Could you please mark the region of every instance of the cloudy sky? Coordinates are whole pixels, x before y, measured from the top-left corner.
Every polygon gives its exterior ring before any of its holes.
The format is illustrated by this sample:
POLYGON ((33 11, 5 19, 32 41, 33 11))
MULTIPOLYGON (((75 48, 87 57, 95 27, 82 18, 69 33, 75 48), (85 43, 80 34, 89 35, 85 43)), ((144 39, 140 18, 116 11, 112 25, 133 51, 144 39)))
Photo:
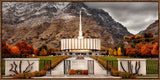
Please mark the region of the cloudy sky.
POLYGON ((99 8, 104 10, 110 14, 114 20, 119 22, 126 27, 127 27, 128 31, 134 34, 136 34, 140 31, 146 29, 146 27, 147 27, 156 20, 158 19, 158 2, 86 2, 84 3, 90 7, 95 8, 99 8))

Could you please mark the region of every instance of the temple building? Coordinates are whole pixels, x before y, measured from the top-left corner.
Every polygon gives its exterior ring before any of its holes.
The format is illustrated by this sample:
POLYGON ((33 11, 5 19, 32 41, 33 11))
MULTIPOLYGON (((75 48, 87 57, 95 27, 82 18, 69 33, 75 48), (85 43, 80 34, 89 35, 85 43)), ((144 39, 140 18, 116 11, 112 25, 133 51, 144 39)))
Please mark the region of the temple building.
POLYGON ((82 34, 83 34, 82 31, 81 15, 81 10, 80 12, 80 16, 79 29, 79 34, 78 38, 71 38, 65 39, 61 39, 61 50, 64 55, 94 55, 92 54, 96 55, 94 54, 98 55, 95 53, 100 50, 101 46, 101 42, 100 39, 96 38, 84 38, 82 34))

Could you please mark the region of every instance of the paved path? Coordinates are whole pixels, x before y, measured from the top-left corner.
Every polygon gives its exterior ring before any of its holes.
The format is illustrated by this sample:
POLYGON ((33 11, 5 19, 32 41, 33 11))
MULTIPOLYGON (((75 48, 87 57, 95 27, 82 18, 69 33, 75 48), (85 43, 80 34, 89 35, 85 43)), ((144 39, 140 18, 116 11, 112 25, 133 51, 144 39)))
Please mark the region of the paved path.
MULTIPOLYGON (((94 60, 94 75, 64 75, 64 61, 63 61, 56 66, 51 72, 51 73, 50 75, 48 71, 47 74, 47 75, 42 78, 46 78, 44 77, 49 78, 120 78, 118 77, 114 77, 110 75, 110 72, 107 76, 107 71, 102 67, 104 66, 102 66, 95 60, 89 57, 85 57, 84 59, 81 59, 86 61, 89 60, 94 60)), ((80 59, 78 60, 77 61, 76 57, 72 57, 67 59, 68 60, 73 60, 78 62, 79 61, 80 63, 81 60, 80 59)), ((76 64, 75 66, 77 66, 76 64)))

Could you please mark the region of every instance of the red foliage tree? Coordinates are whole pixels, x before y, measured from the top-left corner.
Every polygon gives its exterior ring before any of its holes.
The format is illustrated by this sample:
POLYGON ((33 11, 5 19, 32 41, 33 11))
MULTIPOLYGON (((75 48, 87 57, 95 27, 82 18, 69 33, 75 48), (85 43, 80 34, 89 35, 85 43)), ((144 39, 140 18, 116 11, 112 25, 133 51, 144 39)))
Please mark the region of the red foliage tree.
POLYGON ((153 48, 153 44, 151 43, 146 43, 146 44, 142 46, 141 51, 141 55, 150 56, 151 56, 151 51, 153 48))
POLYGON ((38 55, 37 54, 38 49, 34 49, 34 55, 38 55))
POLYGON ((34 50, 32 46, 28 44, 24 41, 20 41, 22 42, 18 42, 14 45, 18 47, 22 55, 29 55, 34 53, 34 50))
POLYGON ((12 46, 11 49, 11 54, 16 55, 20 54, 20 51, 18 47, 16 46, 12 46))
POLYGON ((144 44, 142 43, 144 42, 141 42, 137 44, 136 45, 135 47, 137 54, 141 54, 141 49, 144 44))
POLYGON ((135 49, 130 46, 131 47, 126 48, 126 54, 129 55, 135 55, 136 53, 136 49, 135 49))
POLYGON ((2 42, 2 56, 9 55, 11 55, 11 50, 10 45, 6 43, 3 41, 2 42))
POLYGON ((159 46, 158 48, 158 43, 157 41, 154 45, 152 50, 151 53, 153 56, 158 56, 158 50, 159 46))

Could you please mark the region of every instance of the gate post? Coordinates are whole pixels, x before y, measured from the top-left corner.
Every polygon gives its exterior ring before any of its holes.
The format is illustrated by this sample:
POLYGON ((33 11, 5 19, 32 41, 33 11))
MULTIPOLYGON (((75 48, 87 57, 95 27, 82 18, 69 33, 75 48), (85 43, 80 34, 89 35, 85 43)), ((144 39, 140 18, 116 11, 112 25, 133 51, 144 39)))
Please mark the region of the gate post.
POLYGON ((70 60, 64 60, 64 74, 68 74, 69 70, 70 70, 70 60))
POLYGON ((106 67, 107 74, 108 76, 108 68, 109 70, 108 65, 108 59, 106 65, 107 69, 106 67))
POLYGON ((94 74, 94 60, 88 60, 88 74, 94 74))

